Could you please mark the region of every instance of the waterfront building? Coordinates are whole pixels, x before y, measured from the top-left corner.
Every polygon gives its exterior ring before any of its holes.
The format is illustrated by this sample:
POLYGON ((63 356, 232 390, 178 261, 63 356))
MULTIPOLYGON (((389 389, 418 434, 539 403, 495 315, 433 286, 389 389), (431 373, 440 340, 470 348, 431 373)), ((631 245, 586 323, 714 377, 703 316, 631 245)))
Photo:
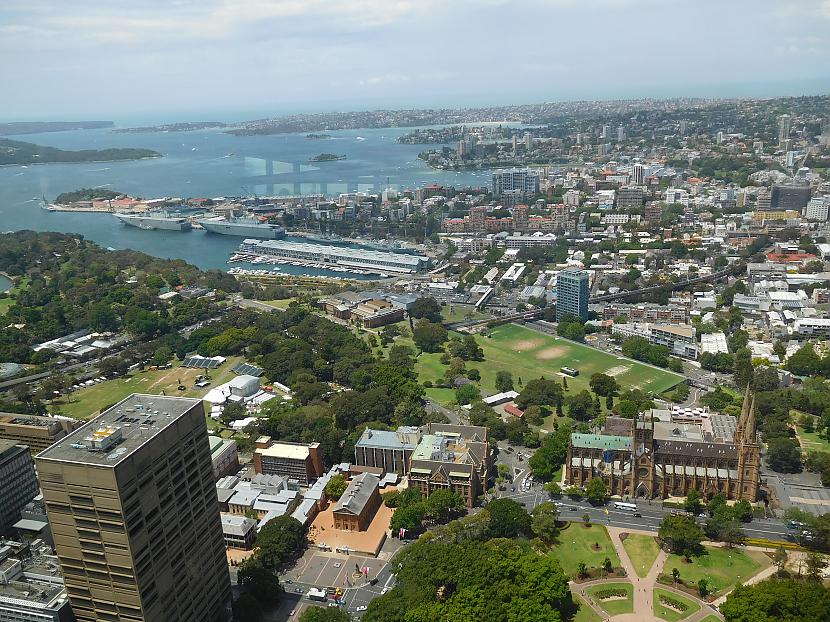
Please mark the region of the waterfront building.
POLYGON ((761 487, 760 472, 760 445, 757 439, 755 401, 748 388, 739 420, 727 415, 711 415, 697 423, 658 420, 658 413, 644 414, 635 421, 609 416, 601 434, 572 433, 565 463, 565 484, 571 486, 586 486, 593 478, 601 478, 612 496, 651 498, 684 497, 692 490, 698 490, 707 500, 720 492, 729 500, 757 501, 761 487))
POLYGON ((254 471, 259 474, 280 475, 294 480, 304 487, 312 484, 314 480, 322 476, 324 472, 319 442, 307 443, 273 442, 270 436, 261 436, 255 443, 256 448, 253 455, 254 471))
POLYGON ((231 590, 203 404, 198 399, 132 394, 37 456, 38 472, 70 603, 78 621, 169 621, 216 622, 230 620, 231 590))
POLYGON ((565 315, 569 314, 580 318, 584 321, 588 319, 589 279, 588 271, 569 269, 559 273, 557 277, 556 289, 557 293, 556 312, 556 318, 559 322, 565 315))
POLYGON ((297 260, 323 266, 333 265, 350 269, 358 269, 385 272, 408 273, 417 273, 429 267, 430 261, 428 257, 423 256, 346 247, 279 240, 266 240, 246 239, 240 246, 240 251, 282 258, 288 260, 297 260))
POLYGON ((38 494, 38 483, 32 456, 26 447, 7 440, 0 440, 0 535, 6 533, 21 517, 21 512, 38 494))

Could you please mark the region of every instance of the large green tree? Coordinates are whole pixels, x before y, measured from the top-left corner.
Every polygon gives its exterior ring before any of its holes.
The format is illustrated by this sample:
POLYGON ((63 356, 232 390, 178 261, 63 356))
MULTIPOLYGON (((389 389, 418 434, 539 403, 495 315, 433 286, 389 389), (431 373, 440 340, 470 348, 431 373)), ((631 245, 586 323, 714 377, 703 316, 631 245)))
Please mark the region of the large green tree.
POLYGON ((665 516, 659 528, 658 535, 664 546, 674 553, 690 556, 699 554, 702 550, 701 543, 704 538, 704 532, 691 516, 665 516))
POLYGON ((738 585, 735 590, 728 595, 726 601, 719 607, 727 622, 816 622, 820 620, 830 620, 830 590, 819 583, 801 581, 772 579, 749 586, 738 585))

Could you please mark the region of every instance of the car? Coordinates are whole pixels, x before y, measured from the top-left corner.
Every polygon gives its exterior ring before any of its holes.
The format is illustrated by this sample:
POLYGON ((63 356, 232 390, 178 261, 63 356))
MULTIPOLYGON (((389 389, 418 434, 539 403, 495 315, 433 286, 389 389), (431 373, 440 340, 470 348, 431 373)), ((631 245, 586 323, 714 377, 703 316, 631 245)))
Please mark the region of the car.
POLYGON ((381 594, 383 595, 386 594, 389 590, 391 588, 385 587, 381 590, 381 594))
POLYGON ((363 605, 361 605, 356 608, 357 613, 358 612, 362 612, 367 610, 367 606, 363 605))
POLYGON ((639 512, 634 512, 633 515, 635 517, 642 517, 642 514, 639 512))
POLYGON ((295 615, 296 613, 296 609, 292 609, 289 613, 289 615, 290 617, 295 615))
POLYGON ((300 594, 304 593, 304 589, 299 587, 295 587, 297 588, 294 588, 294 592, 300 594))
POLYGON ((515 487, 513 486, 511 486, 510 490, 511 492, 515 492, 515 487))
POLYGON ((508 446, 506 450, 509 453, 514 453, 514 448, 510 446, 508 446))
POLYGON ((333 607, 337 607, 339 606, 338 603, 334 602, 329 602, 328 605, 328 607, 332 608, 333 607))
POLYGON ((336 568, 340 568, 342 565, 342 563, 338 562, 336 562, 332 565, 336 568))
POLYGON ((578 511, 578 508, 575 506, 571 506, 567 509, 569 509, 569 511, 578 511))
POLYGON ((294 582, 290 579, 286 579, 285 582, 287 584, 291 584, 294 582))

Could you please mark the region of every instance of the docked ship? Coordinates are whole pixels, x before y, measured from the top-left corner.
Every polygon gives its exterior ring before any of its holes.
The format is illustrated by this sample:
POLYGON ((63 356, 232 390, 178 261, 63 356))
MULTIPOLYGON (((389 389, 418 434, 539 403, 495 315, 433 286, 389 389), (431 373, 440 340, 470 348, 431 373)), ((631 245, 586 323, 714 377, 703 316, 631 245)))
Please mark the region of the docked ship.
POLYGON ((196 222, 209 232, 218 234, 260 239, 281 239, 285 237, 285 229, 281 226, 262 222, 255 218, 233 217, 229 218, 221 217, 197 219, 196 222))
POLYGON ((157 229, 164 230, 190 231, 192 227, 190 222, 187 218, 179 216, 171 216, 156 214, 126 214, 114 214, 120 221, 127 225, 136 227, 147 230, 153 230, 157 229))

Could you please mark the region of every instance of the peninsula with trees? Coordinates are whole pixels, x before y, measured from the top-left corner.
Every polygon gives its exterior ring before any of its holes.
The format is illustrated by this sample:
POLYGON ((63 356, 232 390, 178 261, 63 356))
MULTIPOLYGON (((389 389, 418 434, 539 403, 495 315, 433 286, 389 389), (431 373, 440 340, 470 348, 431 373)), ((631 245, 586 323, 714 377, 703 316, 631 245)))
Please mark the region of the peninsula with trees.
POLYGON ((71 151, 25 142, 6 139, 0 139, 0 166, 59 163, 104 162, 133 160, 162 157, 160 153, 152 150, 135 148, 113 148, 98 150, 90 149, 71 151))

